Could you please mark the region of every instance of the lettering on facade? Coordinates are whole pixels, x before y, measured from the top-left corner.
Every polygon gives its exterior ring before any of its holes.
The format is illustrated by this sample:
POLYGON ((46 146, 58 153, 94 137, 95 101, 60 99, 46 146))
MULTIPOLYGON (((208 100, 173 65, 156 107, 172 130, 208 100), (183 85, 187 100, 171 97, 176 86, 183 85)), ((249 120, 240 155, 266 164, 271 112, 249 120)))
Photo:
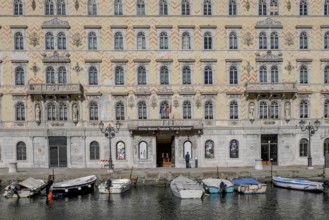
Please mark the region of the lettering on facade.
POLYGON ((156 130, 163 131, 169 131, 173 130, 171 131, 188 130, 192 130, 193 128, 193 126, 138 126, 137 129, 139 131, 158 131, 156 130))

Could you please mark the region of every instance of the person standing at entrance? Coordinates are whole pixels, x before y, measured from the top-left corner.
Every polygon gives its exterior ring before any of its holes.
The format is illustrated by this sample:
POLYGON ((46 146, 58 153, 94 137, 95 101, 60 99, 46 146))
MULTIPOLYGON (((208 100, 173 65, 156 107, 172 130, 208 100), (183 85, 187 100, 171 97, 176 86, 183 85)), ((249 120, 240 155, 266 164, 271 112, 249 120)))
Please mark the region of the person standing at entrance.
POLYGON ((190 158, 189 152, 187 152, 185 156, 186 166, 186 168, 190 168, 189 162, 190 158))

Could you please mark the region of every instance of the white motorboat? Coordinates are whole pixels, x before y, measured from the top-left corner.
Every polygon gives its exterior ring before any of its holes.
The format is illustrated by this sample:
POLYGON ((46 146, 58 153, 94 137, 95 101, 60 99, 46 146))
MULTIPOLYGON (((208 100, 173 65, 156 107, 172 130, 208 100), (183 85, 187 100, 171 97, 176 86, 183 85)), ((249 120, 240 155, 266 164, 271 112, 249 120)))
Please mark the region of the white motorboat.
POLYGON ((178 197, 183 199, 192 198, 201 198, 204 192, 203 188, 196 182, 188 178, 181 176, 179 176, 172 180, 170 187, 174 195, 178 197))
POLYGON ((131 187, 131 180, 129 179, 108 179, 108 180, 100 184, 98 187, 100 193, 119 193, 117 194, 122 193, 128 191, 131 187))
POLYGON ((20 182, 14 182, 4 188, 4 196, 7 198, 15 198, 19 197, 22 198, 26 198, 31 197, 39 193, 43 189, 47 186, 47 184, 44 180, 40 179, 35 179, 31 177, 27 179, 20 182))
POLYGON ((302 179, 295 179, 279 177, 272 177, 272 183, 276 186, 289 189, 293 189, 307 191, 322 191, 324 190, 323 183, 321 182, 315 182, 302 179))
POLYGON ((95 183, 97 179, 98 178, 94 175, 89 175, 91 176, 87 176, 69 180, 61 182, 54 183, 51 187, 50 190, 53 194, 55 198, 59 198, 68 196, 72 196, 89 193, 89 192, 93 191, 95 183))
POLYGON ((224 192, 231 193, 235 190, 234 189, 232 182, 228 181, 230 180, 222 179, 208 178, 202 180, 202 186, 204 187, 205 191, 211 194, 224 193, 224 192))
POLYGON ((233 185, 234 183, 234 188, 237 192, 245 194, 261 194, 266 192, 267 186, 266 184, 261 183, 256 180, 252 178, 244 178, 240 179, 232 180, 233 185))

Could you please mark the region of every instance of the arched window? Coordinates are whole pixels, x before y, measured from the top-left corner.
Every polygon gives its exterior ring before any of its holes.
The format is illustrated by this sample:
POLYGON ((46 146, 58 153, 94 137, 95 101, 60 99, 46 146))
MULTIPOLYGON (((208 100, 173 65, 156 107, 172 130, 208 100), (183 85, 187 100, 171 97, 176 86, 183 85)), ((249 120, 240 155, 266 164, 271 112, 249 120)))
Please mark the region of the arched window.
POLYGON ((259 0, 258 10, 258 14, 261 16, 266 16, 267 14, 267 5, 266 0, 259 0))
POLYGON ((212 102, 208 100, 208 101, 205 102, 204 109, 204 115, 205 119, 213 119, 213 106, 212 102))
POLYGON ((185 84, 191 84, 191 70, 189 66, 184 66, 183 68, 182 79, 182 83, 185 84))
POLYGON ((329 32, 326 32, 324 36, 324 49, 329 49, 329 32))
POLYGON ((265 101, 261 101, 259 107, 259 118, 262 119, 267 119, 268 117, 268 107, 266 102, 265 101))
POLYGON ((96 67, 95 66, 91 66, 90 68, 89 66, 89 72, 88 70, 89 78, 89 85, 98 85, 98 72, 96 67))
POLYGON ((270 117, 273 119, 278 119, 279 113, 279 107, 278 102, 274 101, 271 102, 270 117))
POLYGON ((259 49, 267 49, 267 37, 265 32, 261 32, 259 35, 259 49))
POLYGON ((100 158, 100 152, 99 143, 95 141, 94 141, 90 143, 90 160, 99 160, 100 158))
POLYGON ((302 32, 300 35, 300 40, 299 45, 300 43, 300 49, 308 49, 308 37, 306 32, 302 32))
POLYGON ((87 5, 88 9, 88 15, 97 15, 97 7, 96 0, 88 0, 88 7, 87 5))
POLYGON ((144 0, 137 0, 137 15, 142 16, 146 14, 145 11, 145 5, 144 0))
POLYGON ((24 70, 23 68, 19 66, 19 68, 18 66, 15 70, 15 81, 16 85, 24 85, 25 83, 25 78, 24 74, 25 76, 24 70))
POLYGON ((210 159, 214 158, 214 142, 211 140, 207 140, 205 143, 205 157, 206 159, 210 159))
POLYGON ((88 35, 88 49, 97 49, 97 37, 95 32, 90 32, 88 35))
POLYGON ((213 78, 212 67, 210 66, 206 66, 204 70, 204 83, 207 84, 212 84, 213 82, 213 78))
POLYGON ((204 35, 204 49, 212 49, 212 37, 210 32, 206 32, 204 35))
POLYGON ((204 15, 212 15, 212 7, 211 0, 204 0, 203 9, 204 7, 204 15))
POLYGON ((122 66, 117 66, 115 70, 115 84, 118 85, 124 85, 124 70, 122 66))
POLYGON ((23 103, 20 102, 16 104, 16 121, 25 121, 25 107, 23 103))
POLYGON ((138 103, 138 119, 147 119, 147 107, 145 102, 143 101, 142 101, 138 103))
POLYGON ((329 118, 329 100, 327 100, 329 99, 325 100, 324 105, 324 118, 329 118))
POLYGON ((325 0, 324 5, 324 15, 329 15, 329 0, 325 0))
POLYGON ((67 82, 67 77, 66 68, 63 66, 62 66, 58 68, 58 83, 62 84, 66 84, 67 82))
POLYGON ((66 15, 66 9, 65 0, 57 0, 57 15, 66 15))
POLYGON ((237 15, 237 5, 236 0, 229 0, 229 13, 227 14, 232 15, 237 15))
POLYGON ((47 66, 46 73, 46 83, 51 84, 55 83, 55 72, 53 67, 49 66, 48 68, 47 66))
POLYGON ((183 119, 191 119, 192 109, 191 110, 191 105, 190 101, 184 101, 183 106, 183 119))
POLYGON ((270 9, 270 15, 279 15, 279 10, 278 6, 279 8, 278 0, 271 0, 270 2, 270 6, 269 11, 270 9))
POLYGON ((300 0, 300 4, 299 7, 300 11, 300 15, 304 16, 308 15, 308 5, 307 0, 300 0))
POLYGON ((191 45, 190 36, 188 32, 184 32, 182 35, 182 49, 188 50, 191 49, 191 45))
POLYGON ((125 143, 121 141, 117 143, 116 146, 116 159, 119 160, 125 160, 126 158, 126 154, 125 143))
POLYGON ((143 141, 139 143, 139 159, 143 160, 144 159, 148 159, 148 146, 146 142, 144 141, 143 141))
POLYGON ((160 49, 168 49, 168 36, 166 32, 161 32, 160 35, 160 49))
POLYGON ((230 147, 229 145, 230 151, 230 158, 239 158, 239 142, 236 140, 231 140, 230 143, 230 147))
POLYGON ((138 77, 137 75, 138 81, 138 85, 146 85, 146 71, 145 67, 141 66, 139 66, 138 69, 138 77))
POLYGON ((188 152, 190 156, 191 159, 192 157, 192 145, 191 141, 187 140, 189 141, 185 141, 183 145, 184 148, 183 159, 185 159, 185 156, 188 152))
POLYGON ((45 15, 54 15, 54 1, 52 0, 45 0, 45 15))
POLYGON ((190 5, 189 0, 182 0, 181 7, 182 11, 182 15, 190 15, 190 5))
POLYGON ((302 139, 300 142, 300 157, 307 157, 308 155, 308 140, 306 139, 302 139))
POLYGON ((166 66, 162 66, 160 69, 160 84, 163 85, 168 85, 169 83, 169 72, 167 67, 166 66))
POLYGON ((122 0, 115 0, 114 3, 114 15, 123 15, 123 11, 122 0))
POLYGON ((47 119, 50 121, 55 121, 56 119, 56 109, 55 104, 51 103, 50 102, 47 106, 47 119))
POLYGON ((235 101, 231 101, 230 104, 230 119, 236 119, 240 118, 237 116, 239 116, 238 111, 238 103, 235 101))
POLYGON ((159 3, 159 14, 160 16, 167 15, 168 15, 168 7, 167 0, 160 0, 159 3))
POLYGON ((124 106, 122 102, 118 102, 116 105, 116 120, 125 120, 125 111, 124 106))
POLYGON ((17 160, 25 160, 27 159, 26 144, 23 142, 18 142, 16 146, 17 154, 17 160))
POLYGON ((67 105, 64 103, 60 103, 59 108, 59 120, 62 121, 67 121, 67 105))
POLYGON ((329 82, 329 65, 327 65, 326 67, 325 65, 324 72, 324 83, 328 84, 329 82))
POLYGON ((57 37, 57 41, 58 45, 57 46, 59 50, 65 50, 66 48, 66 37, 64 33, 62 32, 60 32, 57 37))
POLYGON ((14 15, 23 15, 23 4, 22 0, 14 0, 14 15))
POLYGON ((160 108, 160 115, 161 119, 169 119, 169 112, 170 114, 169 110, 170 111, 168 102, 167 101, 163 101, 162 103, 161 101, 160 108))
POLYGON ((238 84, 238 74, 237 67, 235 65, 231 65, 233 66, 230 66, 230 70, 229 74, 230 74, 229 76, 230 84, 238 84))
POLYGON ((302 65, 300 68, 300 84, 307 84, 308 82, 308 70, 306 66, 302 65))
POLYGON ((329 154, 329 138, 326 138, 324 141, 323 149, 324 151, 324 156, 327 154, 329 154))
POLYGON ((15 50, 24 50, 24 41, 23 34, 21 32, 17 32, 16 34, 15 32, 15 50))
POLYGON ((114 37, 115 39, 115 49, 122 50, 123 48, 123 37, 121 32, 116 32, 114 37))
POLYGON ((308 118, 308 102, 306 100, 302 100, 300 103, 300 118, 308 118))
POLYGON ((276 32, 272 32, 271 35, 271 49, 279 49, 279 38, 277 33, 276 32))
POLYGON ((143 32, 139 32, 137 35, 137 49, 146 49, 146 41, 145 34, 143 32))
POLYGON ((49 32, 47 34, 46 32, 45 39, 45 44, 46 44, 45 46, 47 50, 54 50, 54 38, 53 33, 49 32))
POLYGON ((278 68, 277 66, 272 66, 271 69, 271 83, 278 83, 279 79, 278 68))
POLYGON ((231 32, 229 36, 229 49, 238 49, 238 40, 236 32, 231 32))
POLYGON ((89 106, 89 120, 98 120, 98 104, 95 102, 91 102, 89 106))
POLYGON ((265 66, 261 66, 260 69, 260 76, 259 74, 260 78, 260 82, 262 83, 266 83, 267 81, 267 67, 265 66))

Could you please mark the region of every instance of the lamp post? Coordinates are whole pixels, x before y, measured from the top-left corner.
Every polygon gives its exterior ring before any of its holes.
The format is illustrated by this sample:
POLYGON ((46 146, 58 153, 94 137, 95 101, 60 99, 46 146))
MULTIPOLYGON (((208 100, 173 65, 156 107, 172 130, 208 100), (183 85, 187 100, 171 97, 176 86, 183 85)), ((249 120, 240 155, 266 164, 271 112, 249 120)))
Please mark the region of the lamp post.
POLYGON ((116 121, 116 127, 117 131, 109 122, 109 124, 104 130, 104 124, 102 121, 99 123, 99 127, 101 131, 105 136, 105 137, 109 139, 109 172, 112 173, 114 169, 113 161, 112 161, 111 144, 111 139, 115 137, 115 133, 117 133, 119 131, 120 125, 119 121, 116 121))
POLYGON ((301 130, 304 131, 308 130, 309 141, 308 146, 307 152, 308 156, 308 169, 313 169, 312 165, 311 148, 311 136, 318 130, 320 123, 320 121, 318 120, 315 121, 312 126, 311 122, 308 122, 308 124, 303 120, 302 119, 299 123, 301 130))

